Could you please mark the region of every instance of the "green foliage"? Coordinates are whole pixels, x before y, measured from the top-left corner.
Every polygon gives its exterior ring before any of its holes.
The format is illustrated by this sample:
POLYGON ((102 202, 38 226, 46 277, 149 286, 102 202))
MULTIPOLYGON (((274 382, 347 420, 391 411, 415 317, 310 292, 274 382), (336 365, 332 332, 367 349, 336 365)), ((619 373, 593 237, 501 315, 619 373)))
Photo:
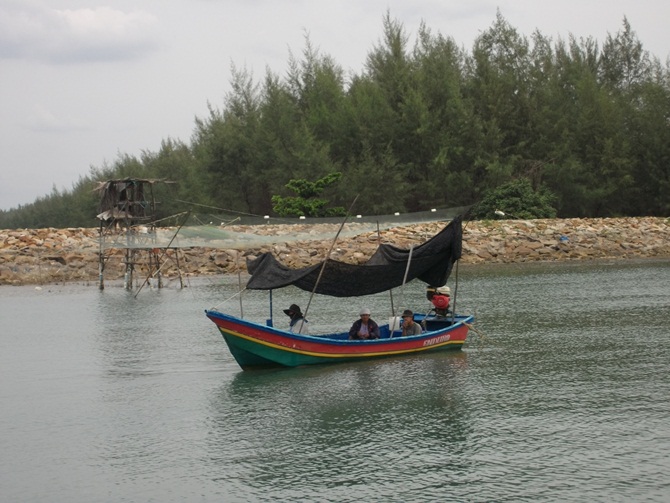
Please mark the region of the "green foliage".
POLYGON ((535 191, 528 179, 523 178, 507 183, 487 192, 483 199, 471 209, 471 217, 475 219, 507 218, 520 219, 549 218, 555 218, 556 210, 552 207, 553 195, 545 188, 535 191))
POLYGON ((342 207, 327 207, 329 201, 318 197, 329 186, 340 180, 342 174, 339 172, 333 172, 314 182, 303 179, 292 179, 286 185, 287 188, 295 192, 296 196, 289 196, 285 197, 277 195, 272 196, 273 209, 276 214, 285 217, 297 217, 301 216, 310 217, 320 217, 341 216, 346 214, 346 210, 342 207))
MULTIPOLYGON (((473 204, 520 180, 529 180, 532 187, 546 187, 555 198, 549 200, 545 189, 533 193, 542 200, 529 216, 548 216, 542 209, 551 206, 562 217, 601 217, 625 215, 667 215, 670 210, 670 69, 645 51, 625 17, 620 31, 607 37, 601 46, 591 37, 553 41, 537 31, 528 37, 521 34, 498 12, 492 26, 482 31, 469 52, 454 41, 421 25, 414 45, 402 24, 387 12, 382 18, 382 38, 371 48, 362 71, 346 73, 330 56, 320 54, 307 37, 299 58, 290 55, 288 73, 284 79, 268 70, 260 83, 245 69, 232 68, 231 90, 220 107, 209 104, 209 115, 197 119, 190 143, 167 138, 156 152, 146 151, 139 157, 121 153, 113 163, 93 169, 70 189, 58 189, 28 205, 0 213, 0 227, 87 226, 94 224, 97 202, 92 189, 100 181, 128 177, 172 180, 177 183, 156 187, 159 217, 175 214, 194 204, 252 214, 325 215, 341 210, 359 193, 355 211, 369 215, 473 204), (331 173, 341 173, 341 183, 328 185, 328 198, 318 197, 324 188, 306 180, 327 180, 331 173), (284 195, 287 188, 298 195, 284 195)), ((524 207, 493 208, 518 216, 533 207, 531 193, 523 192, 524 207)))

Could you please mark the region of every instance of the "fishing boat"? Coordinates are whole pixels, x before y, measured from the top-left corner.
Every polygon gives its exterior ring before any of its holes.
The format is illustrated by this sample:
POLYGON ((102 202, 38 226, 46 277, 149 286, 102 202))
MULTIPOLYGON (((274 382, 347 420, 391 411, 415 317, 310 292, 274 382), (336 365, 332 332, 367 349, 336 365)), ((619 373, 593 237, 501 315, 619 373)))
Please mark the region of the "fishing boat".
MULTIPOLYGON (((350 340, 348 332, 308 335, 296 333, 274 327, 271 318, 262 324, 213 309, 205 310, 206 315, 218 328, 238 364, 244 370, 276 366, 294 367, 305 365, 353 361, 447 350, 460 350, 466 339, 474 316, 455 314, 455 292, 453 305, 454 311, 439 309, 414 314, 414 321, 422 325, 423 331, 420 335, 403 336, 398 317, 391 316, 387 324, 379 325, 380 333, 378 339, 350 340)), ((340 297, 349 297, 369 295, 391 290, 416 279, 430 285, 445 285, 462 251, 462 220, 460 216, 453 219, 436 235, 418 246, 402 249, 390 244, 381 244, 367 262, 357 265, 327 258, 318 264, 298 269, 291 269, 282 264, 269 252, 247 262, 247 269, 250 275, 245 289, 269 291, 271 299, 272 290, 293 285, 313 294, 340 297)))

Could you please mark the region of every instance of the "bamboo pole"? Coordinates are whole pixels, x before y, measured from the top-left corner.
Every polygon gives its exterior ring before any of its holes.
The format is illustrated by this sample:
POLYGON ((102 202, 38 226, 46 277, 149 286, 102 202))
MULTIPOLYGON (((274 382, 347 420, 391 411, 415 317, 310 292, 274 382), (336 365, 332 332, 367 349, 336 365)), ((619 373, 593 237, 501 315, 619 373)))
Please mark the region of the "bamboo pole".
POLYGON ((307 306, 304 313, 303 318, 306 319, 309 308, 324 271, 333 249, 340 234, 359 196, 358 194, 354 199, 347 212, 332 242, 329 250, 324 260, 318 276, 313 289, 309 298, 307 306))

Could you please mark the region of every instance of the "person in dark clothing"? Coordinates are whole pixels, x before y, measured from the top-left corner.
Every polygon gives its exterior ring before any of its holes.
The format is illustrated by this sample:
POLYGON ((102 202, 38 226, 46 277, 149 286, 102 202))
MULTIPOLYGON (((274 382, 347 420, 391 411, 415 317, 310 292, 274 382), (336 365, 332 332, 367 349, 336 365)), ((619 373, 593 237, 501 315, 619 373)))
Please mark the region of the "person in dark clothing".
POLYGON ((370 318, 370 310, 366 308, 361 310, 360 315, 360 319, 354 322, 349 332, 349 340, 363 340, 378 339, 380 335, 378 324, 370 318))
POLYGON ((308 321, 304 317, 299 306, 292 304, 289 308, 283 310, 286 315, 290 317, 289 330, 291 332, 305 335, 309 335, 308 321))

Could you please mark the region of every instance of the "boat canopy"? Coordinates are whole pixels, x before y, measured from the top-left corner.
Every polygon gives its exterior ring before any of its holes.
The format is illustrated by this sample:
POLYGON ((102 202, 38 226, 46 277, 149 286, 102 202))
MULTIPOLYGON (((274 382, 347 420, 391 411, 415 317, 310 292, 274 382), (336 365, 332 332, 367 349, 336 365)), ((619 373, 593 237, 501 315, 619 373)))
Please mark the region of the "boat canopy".
POLYGON ((462 247, 462 216, 458 216, 431 239, 411 249, 403 249, 387 244, 381 244, 366 263, 356 265, 330 259, 312 266, 298 269, 291 269, 282 264, 270 253, 264 253, 255 259, 247 261, 247 268, 251 276, 247 284, 247 289, 258 290, 269 290, 293 285, 304 290, 334 297, 347 297, 368 295, 390 290, 416 278, 430 285, 439 286, 446 284, 455 262, 461 257, 462 247))

